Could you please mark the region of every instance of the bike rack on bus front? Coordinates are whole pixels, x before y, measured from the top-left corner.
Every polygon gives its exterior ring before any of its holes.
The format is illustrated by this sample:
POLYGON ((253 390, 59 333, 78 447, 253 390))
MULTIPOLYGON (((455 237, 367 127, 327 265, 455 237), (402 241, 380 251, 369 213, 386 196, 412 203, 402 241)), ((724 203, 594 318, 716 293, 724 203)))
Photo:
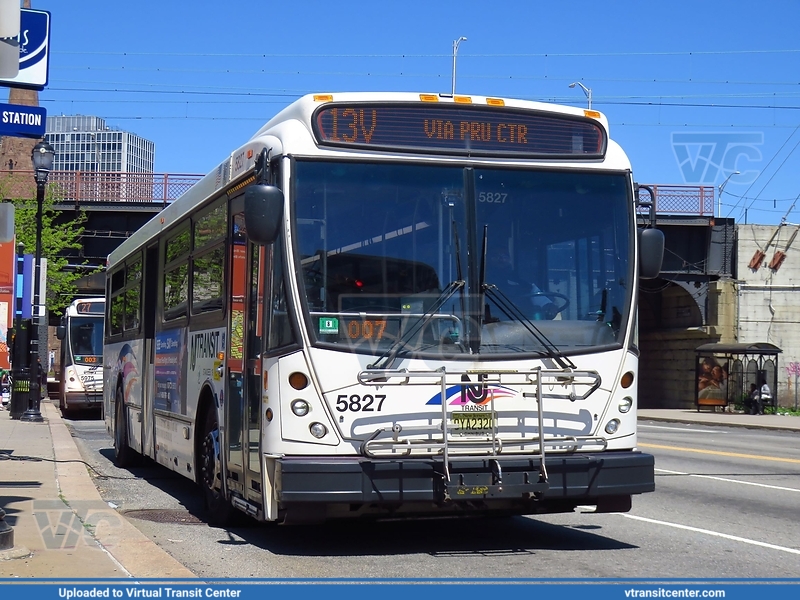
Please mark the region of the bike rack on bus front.
POLYGON ((543 402, 545 398, 567 399, 571 402, 585 400, 601 385, 601 378, 597 372, 571 369, 557 370, 539 368, 528 370, 480 370, 448 371, 443 367, 432 371, 410 371, 403 369, 366 369, 357 374, 360 384, 380 387, 386 385, 429 385, 438 382, 441 389, 442 407, 442 421, 440 425, 414 426, 414 433, 429 432, 429 439, 401 438, 404 429, 399 423, 375 430, 361 445, 362 455, 371 458, 411 456, 415 449, 443 456, 444 500, 470 500, 479 497, 537 497, 549 488, 546 466, 546 447, 563 451, 574 451, 586 445, 606 447, 607 443, 602 437, 553 435, 545 440, 543 402), (481 385, 491 384, 522 387, 535 387, 535 392, 523 392, 524 398, 534 398, 537 404, 538 427, 536 438, 498 438, 498 421, 493 391, 489 391, 492 428, 487 436, 457 437, 455 422, 449 417, 446 399, 448 385, 468 386, 472 383, 468 377, 477 375, 481 385), (492 457, 511 454, 522 456, 539 456, 539 476, 536 482, 529 481, 526 473, 524 484, 503 486, 503 474, 499 461, 489 457, 489 465, 492 472, 492 485, 470 483, 469 474, 459 473, 456 482, 452 477, 451 462, 474 461, 477 455, 492 457), (518 446, 523 451, 505 451, 518 446), (382 435, 392 436, 388 439, 378 439, 382 435), (441 441, 432 438, 441 433, 441 441), (527 450, 533 444, 538 447, 527 450))

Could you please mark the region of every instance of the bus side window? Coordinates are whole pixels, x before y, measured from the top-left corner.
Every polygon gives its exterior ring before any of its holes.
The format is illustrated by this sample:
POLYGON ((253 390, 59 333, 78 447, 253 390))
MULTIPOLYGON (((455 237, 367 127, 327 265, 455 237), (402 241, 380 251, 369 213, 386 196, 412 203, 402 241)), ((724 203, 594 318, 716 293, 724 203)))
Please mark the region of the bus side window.
POLYGON ((125 297, 123 292, 125 281, 125 272, 124 267, 111 274, 111 294, 109 312, 109 334, 113 336, 121 334, 123 330, 124 305, 125 297))
POLYGON ((272 272, 265 275, 272 281, 270 287, 271 291, 268 309, 269 316, 268 321, 268 350, 270 351, 290 345, 294 342, 294 338, 289 315, 285 284, 283 241, 279 237, 274 244, 265 247, 266 257, 272 256, 272 272))

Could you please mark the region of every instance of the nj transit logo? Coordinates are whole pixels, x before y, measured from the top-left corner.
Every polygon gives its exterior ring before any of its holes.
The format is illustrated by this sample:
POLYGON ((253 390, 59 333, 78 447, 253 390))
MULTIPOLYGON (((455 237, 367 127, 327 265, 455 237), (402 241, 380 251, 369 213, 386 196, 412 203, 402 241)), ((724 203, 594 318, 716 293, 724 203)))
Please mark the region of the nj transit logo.
POLYGON ((731 173, 737 170, 741 172, 736 179, 737 184, 751 183, 759 175, 759 170, 746 170, 747 164, 762 161, 761 151, 756 147, 763 145, 763 132, 753 133, 713 132, 699 133, 672 133, 672 148, 685 183, 698 184, 714 184, 722 181, 731 173))
MULTIPOLYGON (((486 405, 493 399, 512 398, 516 396, 517 392, 513 389, 497 385, 485 384, 481 375, 478 381, 473 383, 467 375, 462 375, 462 384, 452 386, 446 389, 446 393, 445 402, 450 405, 464 406, 475 405, 486 405)), ((442 405, 442 394, 438 393, 429 399, 425 405, 442 405)))

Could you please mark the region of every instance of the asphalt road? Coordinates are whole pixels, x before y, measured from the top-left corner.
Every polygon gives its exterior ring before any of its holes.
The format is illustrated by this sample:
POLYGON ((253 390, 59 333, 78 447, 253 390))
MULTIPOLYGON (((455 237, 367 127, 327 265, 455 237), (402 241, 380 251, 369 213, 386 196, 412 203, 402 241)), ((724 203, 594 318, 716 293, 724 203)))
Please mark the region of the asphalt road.
POLYGON ((200 577, 325 578, 403 577, 419 578, 544 577, 744 578, 796 576, 800 563, 800 434, 641 421, 640 445, 656 456, 656 492, 635 497, 630 514, 593 514, 588 512, 535 517, 371 523, 344 522, 300 527, 257 525, 224 530, 204 525, 199 491, 191 482, 151 463, 129 471, 114 468, 112 444, 101 420, 68 420, 83 458, 101 475, 94 480, 103 498, 117 507, 135 526, 200 577))

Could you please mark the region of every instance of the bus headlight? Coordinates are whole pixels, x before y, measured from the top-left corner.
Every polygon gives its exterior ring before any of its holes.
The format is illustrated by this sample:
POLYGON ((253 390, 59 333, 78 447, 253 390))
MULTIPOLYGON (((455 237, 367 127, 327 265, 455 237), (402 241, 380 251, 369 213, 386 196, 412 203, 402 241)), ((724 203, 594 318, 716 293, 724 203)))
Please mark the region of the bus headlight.
POLYGON ((291 410, 296 416, 301 417, 307 415, 309 411, 309 404, 305 400, 297 399, 291 402, 291 410))
POLYGON ((611 434, 615 434, 618 429, 620 422, 618 419, 613 419, 606 424, 605 429, 606 433, 611 434))
POLYGON ((320 439, 324 437, 327 433, 327 429, 322 423, 315 422, 310 425, 309 429, 311 433, 315 438, 320 439))
POLYGON ((625 397, 619 402, 618 409, 621 413, 625 413, 629 412, 632 406, 633 401, 631 397, 625 397))

